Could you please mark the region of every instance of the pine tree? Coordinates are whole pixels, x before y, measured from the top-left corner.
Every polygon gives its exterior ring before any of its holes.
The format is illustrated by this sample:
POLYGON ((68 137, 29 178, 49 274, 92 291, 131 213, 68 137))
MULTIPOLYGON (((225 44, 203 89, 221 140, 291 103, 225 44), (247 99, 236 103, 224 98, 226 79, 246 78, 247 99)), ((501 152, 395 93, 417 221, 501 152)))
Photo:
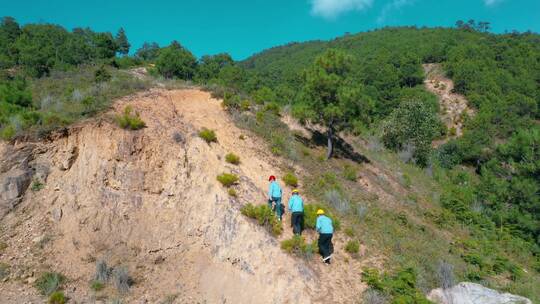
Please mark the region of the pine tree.
POLYGON ((123 28, 120 28, 115 38, 115 42, 117 46, 117 52, 123 55, 127 55, 129 53, 130 45, 130 44, 123 28))

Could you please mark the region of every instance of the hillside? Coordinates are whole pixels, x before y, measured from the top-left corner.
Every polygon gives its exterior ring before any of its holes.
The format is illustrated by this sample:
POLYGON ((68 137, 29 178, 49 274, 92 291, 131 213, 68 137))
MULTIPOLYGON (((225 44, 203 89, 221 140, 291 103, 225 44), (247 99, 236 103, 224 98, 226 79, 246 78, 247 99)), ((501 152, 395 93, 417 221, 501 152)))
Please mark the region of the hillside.
POLYGON ((0 26, 0 138, 0 281, 0 297, 10 303, 41 302, 58 289, 74 302, 228 303, 429 303, 436 294, 451 298, 460 293, 499 294, 482 286, 540 301, 540 128, 540 35, 532 33, 491 34, 474 22, 454 28, 389 28, 322 41, 294 43, 266 50, 238 63, 225 53, 197 58, 176 40, 166 47, 147 43, 132 56, 125 36, 46 24, 18 25, 13 18, 4 18, 0 26), (292 187, 298 187, 306 202, 306 238, 292 238, 289 213, 281 226, 264 208, 269 175, 277 175, 288 199, 292 187), (322 264, 316 251, 315 210, 323 207, 336 225, 334 263, 330 266, 322 264))
MULTIPOLYGON (((8 209, 2 219, 2 260, 9 264, 8 282, 1 283, 0 296, 5 304, 38 300, 38 295, 31 285, 43 270, 60 272, 68 278, 65 289, 68 296, 79 301, 114 299, 115 293, 111 287, 96 293, 88 287, 96 272, 96 261, 104 261, 110 266, 126 268, 134 282, 133 288, 123 299, 128 302, 144 299, 154 304, 172 295, 181 303, 206 302, 261 303, 306 303, 351 302, 365 289, 359 278, 361 267, 357 261, 344 262, 342 236, 336 240, 337 260, 332 268, 291 257, 281 250, 278 242, 262 229, 240 214, 240 207, 248 203, 264 204, 268 174, 284 175, 275 166, 283 161, 267 152, 258 138, 235 127, 221 107, 219 101, 198 90, 172 91, 153 90, 119 100, 113 107, 120 112, 127 103, 140 113, 147 126, 144 130, 132 132, 120 129, 105 119, 80 123, 44 142, 32 142, 1 146, 3 177, 23 169, 43 183, 42 189, 27 190, 14 210, 8 209), (238 198, 231 198, 215 178, 221 172, 233 172, 239 176, 238 198), (218 143, 209 145, 196 135, 202 127, 217 129, 218 143), (237 166, 226 164, 223 158, 228 151, 241 155, 241 164, 237 166), (243 140, 237 139, 242 134, 247 137, 243 140)), ((282 240, 292 234, 287 228, 282 240)))

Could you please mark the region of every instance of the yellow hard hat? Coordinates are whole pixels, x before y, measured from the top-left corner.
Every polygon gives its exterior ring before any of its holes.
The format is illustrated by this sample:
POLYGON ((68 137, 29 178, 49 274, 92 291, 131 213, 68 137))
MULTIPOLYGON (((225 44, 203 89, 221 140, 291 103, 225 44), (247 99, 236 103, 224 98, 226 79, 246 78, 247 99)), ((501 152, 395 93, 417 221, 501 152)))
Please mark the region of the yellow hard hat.
POLYGON ((299 193, 299 190, 297 189, 293 189, 292 191, 293 195, 295 193, 299 193))
POLYGON ((323 215, 325 213, 324 210, 320 209, 317 210, 317 215, 323 215))

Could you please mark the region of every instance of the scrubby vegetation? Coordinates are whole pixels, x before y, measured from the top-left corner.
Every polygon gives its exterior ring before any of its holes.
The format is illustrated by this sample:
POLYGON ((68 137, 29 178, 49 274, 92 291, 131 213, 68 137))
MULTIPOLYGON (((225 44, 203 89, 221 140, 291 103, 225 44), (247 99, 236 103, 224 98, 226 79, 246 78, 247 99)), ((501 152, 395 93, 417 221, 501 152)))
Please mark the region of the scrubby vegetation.
POLYGON ((119 127, 124 128, 122 129, 137 130, 144 128, 146 125, 142 119, 141 120, 140 116, 138 112, 133 113, 133 108, 130 106, 126 106, 123 111, 123 114, 115 116, 115 120, 119 127))
POLYGON ((246 216, 250 218, 256 219, 260 225, 265 227, 269 232, 276 236, 281 234, 283 230, 282 223, 277 219, 272 210, 269 206, 265 205, 260 205, 256 206, 252 204, 247 204, 241 208, 241 213, 246 216))
POLYGON ((306 243, 305 238, 301 236, 296 235, 289 239, 285 240, 281 242, 281 248, 288 253, 293 254, 299 257, 310 260, 316 252, 318 247, 317 244, 317 240, 314 240, 311 244, 306 243))
POLYGON ((288 186, 293 187, 297 187, 298 185, 298 179, 293 173, 289 172, 283 176, 283 182, 288 186))
POLYGON ((65 304, 67 301, 67 299, 62 291, 55 291, 50 295, 48 300, 48 304, 65 304))
POLYGON ((204 140, 209 144, 215 142, 217 142, 217 135, 216 137, 215 131, 205 128, 201 129, 198 134, 200 138, 201 138, 204 140))
POLYGON ((356 240, 350 240, 352 241, 348 241, 345 247, 345 251, 346 251, 351 254, 358 254, 359 252, 360 245, 358 241, 356 240))
POLYGON ((102 281, 98 280, 92 280, 90 284, 90 288, 94 291, 98 291, 102 290, 105 286, 105 285, 102 281))
POLYGON ((240 164, 240 157, 236 155, 233 153, 228 153, 225 157, 226 162, 232 164, 236 165, 240 164))
POLYGON ((362 279, 365 282, 373 289, 381 293, 391 299, 391 303, 429 304, 433 302, 428 301, 417 286, 417 275, 414 269, 410 268, 406 268, 399 271, 394 275, 390 275, 386 274, 380 275, 376 269, 367 269, 363 272, 362 279))
POLYGON ((62 274, 54 272, 45 272, 37 279, 34 285, 42 295, 46 295, 48 296, 59 290, 66 279, 62 274))
POLYGON ((233 188, 229 188, 228 191, 229 196, 233 197, 237 197, 237 191, 233 188))
POLYGON ((35 179, 34 181, 33 179, 31 186, 31 190, 36 192, 41 190, 43 189, 45 185, 39 180, 35 179))
POLYGON ((344 166, 343 171, 343 177, 347 180, 352 181, 356 181, 357 179, 357 170, 355 167, 348 164, 344 166))
POLYGON ((217 180, 224 186, 228 188, 237 183, 239 179, 237 175, 228 173, 223 173, 217 176, 217 180))
POLYGON ((114 285, 118 292, 125 293, 129 291, 129 289, 134 283, 133 279, 130 275, 128 270, 125 266, 119 265, 113 267, 109 267, 105 261, 101 260, 96 263, 96 271, 94 280, 90 284, 90 288, 94 290, 94 291, 98 291, 104 288, 106 284, 110 283, 114 285))

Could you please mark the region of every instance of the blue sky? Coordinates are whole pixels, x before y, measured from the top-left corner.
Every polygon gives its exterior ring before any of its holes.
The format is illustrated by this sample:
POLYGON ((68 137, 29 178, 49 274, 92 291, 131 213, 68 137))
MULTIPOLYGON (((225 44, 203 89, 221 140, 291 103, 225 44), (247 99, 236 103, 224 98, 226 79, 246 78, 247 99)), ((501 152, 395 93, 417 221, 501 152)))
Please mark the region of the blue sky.
POLYGON ((76 1, 72 0, 36 0, 26 1, 0 0, 0 16, 13 16, 21 23, 48 22, 62 25, 70 29, 77 26, 90 27, 95 30, 116 32, 120 26, 125 28, 133 49, 140 47, 144 41, 154 41, 163 46, 176 39, 197 55, 228 52, 236 59, 242 59, 263 49, 293 41, 303 41, 317 39, 329 39, 349 32, 354 33, 390 25, 451 26, 459 19, 472 19, 491 22, 493 31, 498 32, 515 29, 521 31, 531 30, 540 33, 540 0, 331 0, 232 0, 228 1, 208 0, 115 0, 76 1))

